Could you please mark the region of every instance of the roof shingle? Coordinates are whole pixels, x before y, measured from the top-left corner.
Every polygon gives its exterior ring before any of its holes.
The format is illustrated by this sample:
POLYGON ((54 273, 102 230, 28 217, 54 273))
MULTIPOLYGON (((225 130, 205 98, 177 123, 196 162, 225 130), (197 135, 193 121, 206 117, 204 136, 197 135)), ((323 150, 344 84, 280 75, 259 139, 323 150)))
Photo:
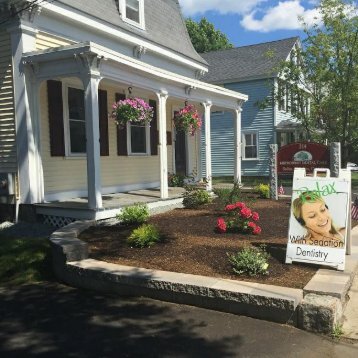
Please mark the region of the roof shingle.
POLYGON ((218 83, 237 82, 257 78, 267 78, 277 76, 277 67, 281 61, 286 60, 295 44, 299 40, 298 36, 286 39, 270 42, 240 47, 231 49, 216 51, 200 54, 209 64, 209 71, 202 80, 212 83, 218 83))
POLYGON ((195 50, 187 33, 185 23, 180 10, 179 2, 176 0, 147 0, 144 2, 145 16, 145 30, 137 28, 123 21, 119 13, 116 0, 57 0, 57 3, 61 3, 76 10, 87 14, 109 24, 156 44, 172 50, 179 54, 183 55, 202 64, 207 65, 205 61, 195 50))

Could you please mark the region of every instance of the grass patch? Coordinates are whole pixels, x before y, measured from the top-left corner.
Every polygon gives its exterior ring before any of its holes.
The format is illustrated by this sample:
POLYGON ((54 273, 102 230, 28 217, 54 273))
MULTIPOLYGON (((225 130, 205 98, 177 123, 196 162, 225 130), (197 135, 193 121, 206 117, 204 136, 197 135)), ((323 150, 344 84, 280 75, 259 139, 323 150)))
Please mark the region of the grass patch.
POLYGON ((50 249, 50 245, 48 239, 44 238, 17 238, 5 237, 0 235, 0 286, 13 286, 21 284, 32 283, 47 280, 53 280, 54 277, 51 264, 50 249))

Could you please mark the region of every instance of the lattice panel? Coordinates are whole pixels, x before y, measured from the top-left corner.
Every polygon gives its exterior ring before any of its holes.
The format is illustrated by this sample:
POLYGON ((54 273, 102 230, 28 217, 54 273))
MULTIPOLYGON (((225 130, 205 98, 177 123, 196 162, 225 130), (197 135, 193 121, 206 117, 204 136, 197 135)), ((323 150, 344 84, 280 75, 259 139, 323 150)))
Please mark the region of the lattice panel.
POLYGON ((54 216, 50 215, 43 215, 43 223, 45 224, 59 228, 67 225, 75 221, 75 219, 67 217, 54 216))

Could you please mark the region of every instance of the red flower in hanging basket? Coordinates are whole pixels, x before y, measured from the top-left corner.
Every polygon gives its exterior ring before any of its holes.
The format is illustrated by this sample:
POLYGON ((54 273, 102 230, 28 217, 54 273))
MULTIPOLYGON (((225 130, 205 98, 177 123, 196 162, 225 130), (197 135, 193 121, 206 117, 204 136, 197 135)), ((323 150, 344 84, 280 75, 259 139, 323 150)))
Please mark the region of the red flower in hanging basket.
POLYGON ((200 129, 202 122, 200 117, 197 111, 193 105, 189 104, 175 113, 173 120, 174 121, 174 125, 177 131, 184 131, 190 133, 191 135, 195 135, 196 130, 200 129))

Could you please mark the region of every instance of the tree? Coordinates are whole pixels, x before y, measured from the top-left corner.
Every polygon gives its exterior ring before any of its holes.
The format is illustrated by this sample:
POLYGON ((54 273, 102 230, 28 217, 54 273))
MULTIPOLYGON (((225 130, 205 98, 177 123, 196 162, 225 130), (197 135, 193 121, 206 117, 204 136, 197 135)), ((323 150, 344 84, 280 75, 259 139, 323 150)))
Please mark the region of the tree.
MULTIPOLYGON (((286 61, 280 69, 280 77, 285 80, 289 91, 291 113, 298 119, 310 139, 323 140, 330 142, 340 142, 342 150, 342 160, 344 164, 349 160, 356 160, 358 155, 358 24, 357 9, 354 2, 341 0, 321 0, 319 10, 322 20, 316 19, 316 23, 310 28, 304 22, 306 37, 302 44, 302 48, 298 48, 293 51, 290 61, 286 61), (310 104, 310 111, 305 110, 309 98, 310 104)), ((279 85, 276 95, 279 104, 287 94, 279 85)))
POLYGON ((194 47, 197 52, 202 53, 216 50, 232 48, 233 46, 228 40, 227 36, 220 31, 215 29, 214 25, 207 21, 206 18, 202 18, 198 23, 189 18, 185 21, 188 32, 192 43, 194 47))

